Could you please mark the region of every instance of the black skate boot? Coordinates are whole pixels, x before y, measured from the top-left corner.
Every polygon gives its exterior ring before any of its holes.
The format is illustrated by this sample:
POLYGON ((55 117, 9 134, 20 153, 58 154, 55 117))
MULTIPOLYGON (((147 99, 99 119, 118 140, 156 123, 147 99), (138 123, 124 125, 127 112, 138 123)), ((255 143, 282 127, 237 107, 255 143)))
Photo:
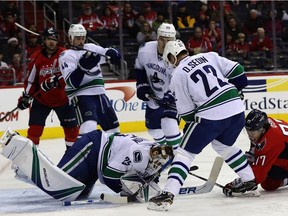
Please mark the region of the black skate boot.
POLYGON ((163 191, 160 195, 153 197, 149 200, 148 206, 147 208, 151 210, 162 211, 167 211, 168 209, 168 203, 170 206, 173 202, 174 196, 173 194, 169 192, 163 191))

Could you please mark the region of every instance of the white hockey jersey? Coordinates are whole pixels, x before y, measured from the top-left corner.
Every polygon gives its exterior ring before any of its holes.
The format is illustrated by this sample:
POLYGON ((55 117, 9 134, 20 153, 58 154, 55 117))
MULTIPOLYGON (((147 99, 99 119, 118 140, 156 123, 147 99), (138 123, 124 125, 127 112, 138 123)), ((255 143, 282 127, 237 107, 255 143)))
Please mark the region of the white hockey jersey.
MULTIPOLYGON (((97 95, 105 93, 104 82, 102 73, 100 65, 105 63, 105 58, 102 56, 100 62, 93 68, 89 71, 94 72, 99 71, 99 75, 90 75, 85 73, 83 79, 78 88, 76 88, 70 83, 69 78, 72 72, 78 67, 77 65, 79 60, 83 55, 87 51, 83 50, 78 50, 68 49, 61 53, 59 60, 60 69, 66 84, 65 90, 69 99, 73 98, 74 96, 85 95, 97 95)), ((108 49, 96 45, 92 43, 88 43, 84 44, 84 49, 85 49, 104 55, 108 49)))
MULTIPOLYGON (((158 54, 157 47, 157 41, 149 41, 139 48, 138 55, 135 61, 135 69, 139 69, 141 70, 145 69, 149 84, 155 96, 161 99, 164 97, 164 93, 168 91, 173 69, 175 69, 171 66, 166 64, 166 63, 162 58, 162 56, 158 54)), ((148 101, 148 106, 152 108, 157 108, 158 106, 152 100, 148 101)))
POLYGON ((149 162, 150 156, 150 148, 156 144, 155 142, 139 137, 135 136, 131 134, 128 135, 124 134, 110 134, 102 133, 100 150, 97 169, 98 171, 98 176, 101 183, 104 183, 103 176, 106 178, 116 179, 128 172, 131 173, 137 173, 144 177, 151 175, 156 172, 156 170, 147 168, 149 162))
POLYGON ((236 69, 239 64, 235 62, 220 56, 214 52, 208 52, 186 57, 180 63, 174 70, 170 86, 171 91, 175 94, 176 100, 176 104, 179 115, 187 122, 195 121, 195 116, 211 120, 218 120, 230 117, 244 111, 245 109, 243 101, 239 97, 238 91, 234 85, 228 82, 228 79, 234 78, 244 74, 244 72, 236 69))

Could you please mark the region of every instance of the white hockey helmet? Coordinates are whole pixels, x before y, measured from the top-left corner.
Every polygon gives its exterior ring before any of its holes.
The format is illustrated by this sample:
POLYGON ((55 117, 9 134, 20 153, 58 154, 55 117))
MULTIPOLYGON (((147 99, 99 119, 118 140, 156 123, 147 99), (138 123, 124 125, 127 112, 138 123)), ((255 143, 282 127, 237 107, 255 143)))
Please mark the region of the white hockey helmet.
POLYGON ((86 37, 87 32, 85 28, 82 24, 71 24, 69 30, 68 29, 68 34, 70 42, 71 44, 73 41, 75 36, 82 36, 86 37))
POLYGON ((166 23, 162 23, 157 30, 157 38, 158 40, 159 36, 168 37, 170 37, 175 38, 173 40, 177 39, 176 38, 176 32, 175 28, 173 24, 166 23))
POLYGON ((163 56, 164 62, 165 60, 167 64, 171 64, 174 67, 176 67, 177 60, 177 56, 183 51, 185 51, 189 56, 189 53, 185 46, 185 45, 181 40, 177 39, 178 40, 172 41, 167 42, 167 43, 164 49, 163 56), (174 64, 170 63, 169 59, 168 57, 170 53, 175 59, 174 64))

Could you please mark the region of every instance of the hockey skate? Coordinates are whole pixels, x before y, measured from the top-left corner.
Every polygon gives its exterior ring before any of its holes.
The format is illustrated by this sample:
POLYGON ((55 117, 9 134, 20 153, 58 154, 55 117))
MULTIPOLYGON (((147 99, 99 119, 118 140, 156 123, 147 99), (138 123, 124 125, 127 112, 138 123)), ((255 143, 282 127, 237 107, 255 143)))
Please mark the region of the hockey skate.
POLYGON ((223 189, 223 193, 227 196, 253 196, 257 197, 261 195, 257 189, 257 183, 253 180, 245 182, 243 182, 241 178, 236 178, 235 180, 225 185, 223 189))
POLYGON ((173 194, 169 192, 164 191, 159 195, 154 197, 149 200, 148 207, 146 207, 150 210, 163 211, 167 211, 168 209, 168 204, 171 205, 172 205, 174 197, 174 195, 173 194))

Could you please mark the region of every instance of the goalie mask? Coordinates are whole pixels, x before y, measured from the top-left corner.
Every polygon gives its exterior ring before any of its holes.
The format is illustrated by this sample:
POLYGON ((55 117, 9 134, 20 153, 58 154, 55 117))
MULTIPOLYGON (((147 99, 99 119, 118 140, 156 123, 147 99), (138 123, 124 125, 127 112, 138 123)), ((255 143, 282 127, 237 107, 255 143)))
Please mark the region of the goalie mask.
POLYGON ((75 35, 76 36, 81 36, 86 37, 87 32, 85 28, 82 24, 72 24, 69 29, 68 32, 69 40, 72 45, 73 43, 75 35))
POLYGON ((175 41, 169 41, 166 45, 164 49, 163 56, 164 61, 169 65, 170 64, 174 67, 176 67, 177 60, 177 56, 182 52, 186 53, 187 55, 189 54, 186 48, 184 43, 180 40, 178 39, 175 41), (170 62, 169 59, 172 61, 174 62, 172 63, 170 62), (170 57, 173 56, 173 58, 170 57))

